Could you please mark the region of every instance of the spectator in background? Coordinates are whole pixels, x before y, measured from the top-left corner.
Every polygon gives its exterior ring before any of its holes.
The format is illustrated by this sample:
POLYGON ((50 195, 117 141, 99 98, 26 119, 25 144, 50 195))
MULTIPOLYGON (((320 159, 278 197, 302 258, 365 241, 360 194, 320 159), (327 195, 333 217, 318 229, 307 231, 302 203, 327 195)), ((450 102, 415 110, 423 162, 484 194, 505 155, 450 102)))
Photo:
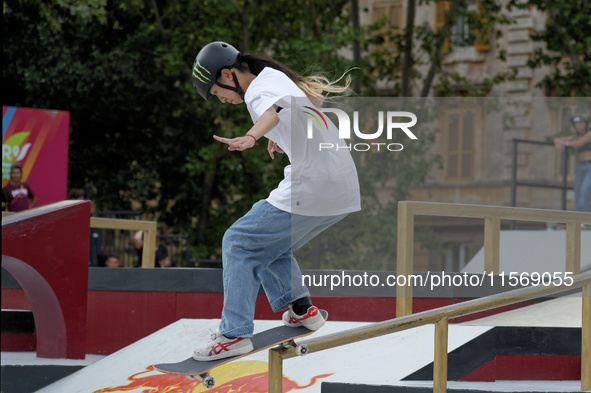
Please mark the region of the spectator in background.
MULTIPOLYGON (((155 266, 156 268, 163 267, 171 267, 172 263, 169 255, 166 246, 159 244, 156 249, 155 260, 156 258, 155 266)), ((143 231, 141 230, 135 233, 133 237, 133 242, 137 252, 138 258, 137 267, 142 267, 143 239, 143 231)))
POLYGON ((68 195, 68 199, 71 200, 86 200, 86 194, 84 190, 82 189, 71 189, 68 195))
POLYGON ((170 256, 168 254, 167 247, 161 244, 160 243, 157 247, 156 252, 156 260, 155 267, 171 267, 172 264, 170 256))
POLYGON ((122 263, 120 259, 117 255, 113 254, 99 254, 97 257, 99 267, 117 268, 122 266, 122 263))
POLYGON ((3 195, 3 209, 13 212, 20 212, 34 207, 37 203, 37 198, 30 186, 23 182, 22 181, 22 167, 18 164, 12 164, 10 173, 11 181, 2 189, 3 195), (29 203, 29 199, 31 199, 31 203, 29 203))
POLYGON ((584 114, 578 114, 573 117, 572 121, 576 132, 573 136, 562 137, 554 139, 555 147, 560 150, 566 147, 572 147, 576 149, 577 153, 577 164, 575 174, 575 184, 574 188, 575 194, 575 202, 576 210, 580 212, 591 212, 591 130, 589 126, 589 121, 584 114))

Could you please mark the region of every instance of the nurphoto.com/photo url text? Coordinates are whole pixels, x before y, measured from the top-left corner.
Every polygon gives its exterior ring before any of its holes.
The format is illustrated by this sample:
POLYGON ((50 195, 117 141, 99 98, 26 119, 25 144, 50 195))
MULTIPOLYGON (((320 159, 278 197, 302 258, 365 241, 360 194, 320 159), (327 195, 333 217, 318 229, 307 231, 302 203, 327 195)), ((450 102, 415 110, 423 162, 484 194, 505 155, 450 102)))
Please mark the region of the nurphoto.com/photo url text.
POLYGON ((335 273, 329 274, 303 274, 302 279, 302 284, 309 287, 325 287, 330 289, 350 287, 373 287, 416 286, 428 287, 432 290, 438 287, 481 287, 489 284, 493 286, 495 282, 503 287, 546 286, 559 286, 564 285, 569 286, 573 284, 572 272, 549 272, 537 273, 502 272, 498 275, 491 273, 474 274, 464 273, 451 274, 444 271, 433 273, 429 271, 424 274, 399 275, 393 274, 382 276, 365 272, 353 273, 343 271, 339 274, 335 273))

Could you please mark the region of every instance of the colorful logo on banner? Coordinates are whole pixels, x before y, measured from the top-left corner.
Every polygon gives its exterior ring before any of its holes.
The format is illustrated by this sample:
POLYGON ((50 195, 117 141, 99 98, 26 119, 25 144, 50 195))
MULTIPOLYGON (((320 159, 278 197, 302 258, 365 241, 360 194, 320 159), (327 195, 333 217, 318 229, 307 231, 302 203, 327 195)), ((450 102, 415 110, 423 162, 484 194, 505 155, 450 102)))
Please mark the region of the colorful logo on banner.
POLYGON ((21 165, 23 174, 22 180, 30 186, 37 197, 39 205, 51 203, 66 199, 69 134, 69 113, 62 111, 46 110, 3 106, 2 171, 2 187, 10 181, 10 165, 17 163, 21 165))
MULTIPOLYGON (((263 393, 268 391, 268 378, 267 363, 262 361, 244 361, 225 364, 218 367, 213 371, 217 386, 210 390, 204 387, 200 380, 190 380, 183 375, 165 374, 155 371, 153 366, 148 366, 146 370, 130 376, 127 384, 97 390, 93 393, 127 392, 131 391, 157 393, 226 393, 230 392, 263 393)), ((329 377, 333 373, 314 376, 307 385, 302 385, 284 375, 282 379, 283 392, 306 389, 316 384, 318 380, 329 377)))

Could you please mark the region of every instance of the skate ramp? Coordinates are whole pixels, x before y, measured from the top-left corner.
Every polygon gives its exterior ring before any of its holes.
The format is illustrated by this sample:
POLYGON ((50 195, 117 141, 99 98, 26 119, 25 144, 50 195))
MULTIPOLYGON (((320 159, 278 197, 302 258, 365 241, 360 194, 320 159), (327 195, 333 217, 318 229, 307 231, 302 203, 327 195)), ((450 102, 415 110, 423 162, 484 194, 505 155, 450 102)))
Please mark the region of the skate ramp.
POLYGON ((464 326, 504 326, 549 327, 582 328, 582 295, 579 291, 578 293, 573 294, 549 300, 522 308, 501 313, 475 320, 462 323, 460 324, 464 326))
MULTIPOLYGON (((143 393, 255 392, 266 392, 268 380, 267 365, 269 351, 262 351, 213 370, 216 386, 208 391, 197 381, 191 381, 182 376, 166 375, 152 370, 153 363, 180 361, 188 357, 197 344, 209 340, 209 330, 218 328, 219 320, 195 320, 183 319, 39 391, 45 393, 51 392, 92 393, 122 392, 143 393)), ((432 377, 424 379, 412 378, 422 371, 432 369, 434 326, 428 325, 283 361, 283 392, 298 391, 322 393, 364 391, 368 393, 379 392, 422 392, 432 390, 432 377)), ((482 376, 490 371, 490 362, 483 358, 500 349, 495 344, 501 336, 543 337, 559 334, 558 341, 563 340, 561 336, 581 327, 581 294, 573 294, 534 305, 469 322, 449 325, 450 375, 482 376), (547 315, 552 315, 552 323, 548 322, 547 315)), ((572 380, 533 381, 529 380, 493 380, 489 382, 449 382, 448 391, 490 391, 567 392, 580 390, 580 381, 572 380)), ((311 337, 316 337, 367 325, 361 322, 329 322, 311 337)), ((256 321, 256 332, 277 326, 281 321, 256 321)), ((521 360, 520 345, 510 345, 510 353, 521 360)), ((527 351, 534 351, 543 346, 537 341, 528 339, 531 346, 527 351)))
MULTIPOLYGON (((533 273, 556 272, 564 272, 565 268, 566 242, 566 230, 537 231, 517 230, 502 230, 500 234, 500 244, 499 257, 500 263, 499 272, 533 273)), ((585 229, 581 234, 581 272, 591 268, 591 231, 585 229)), ((481 248, 462 270, 462 272, 478 274, 482 274, 484 267, 484 248, 481 248)))
MULTIPOLYGON (((213 371, 212 376, 216 377, 216 386, 208 391, 197 381, 191 381, 182 376, 166 375, 153 370, 152 366, 157 363, 180 361, 190 356, 192 350, 198 343, 208 341, 209 330, 217 327, 219 320, 193 320, 183 319, 39 391, 43 393, 83 393, 131 392, 170 393, 227 392, 242 389, 241 392, 266 392, 268 351, 263 351, 230 363, 213 371)), ((321 383, 328 382, 377 384, 390 385, 433 361, 433 341, 434 327, 429 325, 297 358, 284 361, 283 392, 295 390, 309 392, 321 392, 321 383)), ((491 329, 487 326, 461 326, 451 325, 449 329, 449 351, 453 350, 491 329)), ((315 337, 366 325, 357 322, 329 322, 311 337, 315 337)), ((265 330, 278 325, 281 321, 256 321, 256 331, 265 330)))

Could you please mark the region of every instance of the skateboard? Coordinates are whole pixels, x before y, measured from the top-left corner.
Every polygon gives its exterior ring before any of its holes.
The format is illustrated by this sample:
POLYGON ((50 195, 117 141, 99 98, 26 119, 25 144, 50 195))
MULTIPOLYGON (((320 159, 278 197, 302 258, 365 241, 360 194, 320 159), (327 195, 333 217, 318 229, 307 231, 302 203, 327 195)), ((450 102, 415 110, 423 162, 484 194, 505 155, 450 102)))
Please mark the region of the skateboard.
MULTIPOLYGON (((279 345, 287 347, 295 347, 298 355, 302 356, 308 353, 308 349, 305 344, 299 345, 295 343, 295 339, 310 335, 315 332, 304 327, 295 327, 280 326, 255 334, 251 339, 254 349, 248 353, 231 357, 209 361, 196 361, 192 357, 177 363, 172 363, 158 364, 154 365, 154 369, 163 373, 179 375, 184 375, 191 380, 201 380, 203 385, 209 389, 215 387, 215 378, 210 375, 210 371, 219 366, 263 350, 279 345)), ((326 321, 329 314, 324 310, 319 311, 326 321)))

